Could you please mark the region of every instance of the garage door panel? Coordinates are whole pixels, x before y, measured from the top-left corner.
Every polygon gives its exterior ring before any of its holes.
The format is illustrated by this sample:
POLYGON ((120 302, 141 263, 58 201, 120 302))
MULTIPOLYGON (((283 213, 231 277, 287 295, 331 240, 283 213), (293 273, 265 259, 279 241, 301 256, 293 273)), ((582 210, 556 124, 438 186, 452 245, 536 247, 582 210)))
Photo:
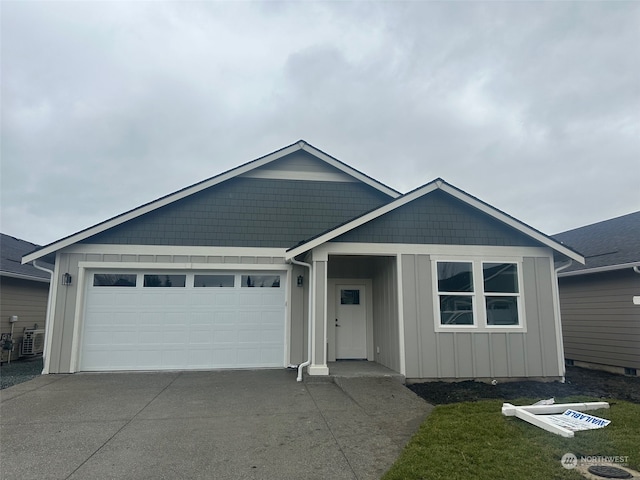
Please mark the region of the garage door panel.
POLYGON ((235 366, 238 366, 237 349, 234 344, 234 346, 217 346, 212 352, 212 368, 227 368, 235 366))
POLYGON ((225 273, 224 286, 199 279, 199 287, 194 287, 194 275, 187 272, 185 286, 161 287, 144 287, 139 273, 136 287, 93 286, 92 275, 88 275, 87 291, 80 361, 80 370, 139 370, 274 367, 284 367, 285 309, 285 275, 279 272, 281 287, 243 287, 239 278, 244 272, 225 273))
POLYGON ((281 352, 279 348, 274 346, 273 348, 263 347, 261 350, 261 363, 266 364, 272 366, 278 366, 281 356, 281 352))
POLYGON ((189 332, 188 343, 192 347, 200 345, 212 345, 214 336, 213 331, 211 328, 206 329, 204 328, 194 329, 193 326, 189 332))
POLYGON ((132 305, 137 305, 139 301, 139 293, 133 289, 129 288, 108 287, 94 287, 95 292, 92 296, 92 307, 98 309, 101 307, 106 307, 110 308, 117 307, 124 307, 132 305))
POLYGON ((231 345, 235 345, 238 341, 238 333, 236 328, 228 328, 226 329, 217 329, 214 334, 213 344, 216 348, 224 345, 226 349, 231 345))
POLYGON ((214 306, 223 307, 225 306, 234 307, 239 304, 239 296, 237 292, 231 291, 227 291, 228 289, 203 288, 191 293, 191 304, 195 306, 214 306))

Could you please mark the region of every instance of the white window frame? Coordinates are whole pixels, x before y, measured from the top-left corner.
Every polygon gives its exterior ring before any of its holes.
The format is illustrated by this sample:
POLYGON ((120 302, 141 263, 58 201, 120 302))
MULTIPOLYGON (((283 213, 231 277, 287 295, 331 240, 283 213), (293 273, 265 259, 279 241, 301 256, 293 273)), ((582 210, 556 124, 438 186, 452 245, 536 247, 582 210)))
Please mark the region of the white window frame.
POLYGON ((464 256, 431 256, 433 286, 432 290, 434 321, 435 332, 512 332, 527 333, 524 303, 523 278, 523 257, 464 256), (451 262, 455 263, 464 262, 472 264, 473 286, 473 292, 439 292, 438 287, 438 271, 437 264, 444 262, 451 262), (474 325, 441 325, 440 298, 441 294, 472 296, 474 325), (496 263, 515 264, 517 271, 518 293, 484 292, 484 266, 488 263, 496 263), (516 297, 519 325, 488 325, 487 321, 486 302, 486 296, 495 297, 499 296, 516 297))
POLYGON ((461 259, 439 259, 433 262, 434 276, 434 286, 435 296, 434 305, 437 312, 437 316, 436 320, 437 324, 446 329, 453 329, 457 330, 464 329, 476 329, 478 326, 478 322, 477 280, 475 273, 475 268, 473 260, 469 259, 461 259), (473 290, 466 292, 440 292, 438 286, 438 263, 460 263, 471 264, 473 290), (443 325, 441 322, 440 299, 440 295, 467 297, 471 297, 472 307, 473 324, 451 324, 443 325))

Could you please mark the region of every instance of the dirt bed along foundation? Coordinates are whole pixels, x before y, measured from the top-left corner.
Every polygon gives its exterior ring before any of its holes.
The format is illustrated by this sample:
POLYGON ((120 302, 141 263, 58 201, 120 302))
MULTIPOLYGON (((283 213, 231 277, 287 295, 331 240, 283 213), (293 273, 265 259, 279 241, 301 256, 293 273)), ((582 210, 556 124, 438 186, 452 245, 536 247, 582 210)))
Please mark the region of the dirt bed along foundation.
POLYGON ((473 381, 451 382, 428 382, 409 385, 410 389, 430 403, 435 404, 445 404, 486 399, 509 399, 526 398, 541 399, 582 395, 599 398, 612 398, 640 403, 640 377, 632 377, 595 370, 591 370, 575 367, 567 367, 566 382, 538 382, 534 381, 500 382, 496 385, 473 381))

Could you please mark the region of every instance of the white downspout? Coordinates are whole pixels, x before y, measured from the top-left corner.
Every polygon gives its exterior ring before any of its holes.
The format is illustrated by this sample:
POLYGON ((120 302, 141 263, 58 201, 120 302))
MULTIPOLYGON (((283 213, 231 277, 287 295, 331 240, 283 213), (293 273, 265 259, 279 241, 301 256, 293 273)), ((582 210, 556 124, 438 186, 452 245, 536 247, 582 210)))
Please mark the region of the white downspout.
POLYGON ((638 274, 640 274, 640 266, 634 266, 633 269, 634 272, 638 274))
POLYGON ((309 292, 308 307, 308 359, 298 366, 298 371, 297 382, 301 382, 303 380, 302 373, 304 367, 308 367, 311 363, 312 357, 311 358, 312 344, 312 318, 313 306, 312 302, 313 290, 313 269, 311 264, 295 260, 295 258, 293 258, 289 261, 294 264, 308 268, 309 272, 309 283, 308 288, 309 292))
POLYGON ((564 383, 566 370, 564 358, 564 349, 561 316, 560 301, 559 284, 558 273, 572 265, 572 260, 571 259, 554 269, 555 275, 554 284, 554 288, 557 300, 554 307, 556 316, 556 324, 558 332, 556 336, 557 338, 558 358, 559 364, 562 374, 562 383, 564 383))
POLYGON ((46 368, 46 361, 48 354, 49 338, 51 334, 51 321, 50 323, 51 311, 52 297, 54 284, 54 271, 38 265, 37 260, 33 260, 32 265, 37 269, 45 272, 49 274, 50 278, 48 295, 47 308, 45 319, 45 339, 43 351, 43 375, 46 368))

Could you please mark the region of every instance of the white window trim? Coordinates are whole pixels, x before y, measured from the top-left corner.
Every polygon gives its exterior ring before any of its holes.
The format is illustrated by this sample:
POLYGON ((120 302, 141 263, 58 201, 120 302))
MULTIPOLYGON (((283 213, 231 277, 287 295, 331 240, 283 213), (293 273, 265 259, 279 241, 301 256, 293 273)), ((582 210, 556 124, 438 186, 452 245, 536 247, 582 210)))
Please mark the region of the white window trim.
POLYGON ((434 308, 436 312, 436 316, 435 320, 438 325, 445 330, 470 330, 475 331, 478 327, 478 317, 477 285, 476 270, 473 259, 467 258, 446 259, 442 258, 432 261, 432 267, 434 282, 434 290, 435 294, 434 303, 434 308), (438 286, 438 278, 437 265, 444 262, 455 263, 464 263, 471 264, 472 274, 473 290, 466 292, 440 292, 438 286), (455 324, 441 325, 440 304, 440 295, 467 297, 471 297, 472 301, 472 312, 474 323, 471 325, 455 324))
POLYGON ((527 333, 524 303, 523 271, 523 257, 512 257, 462 256, 447 256, 431 256, 431 265, 433 284, 433 304, 434 326, 436 332, 462 332, 485 333, 489 332, 502 333, 510 332, 527 333), (451 292, 453 295, 472 296, 474 321, 474 325, 441 325, 439 296, 443 293, 438 291, 438 277, 437 266, 438 262, 472 263, 474 288, 473 292, 451 292), (487 263, 506 263, 515 264, 517 268, 518 294, 485 292, 484 288, 483 267, 487 263), (487 325, 486 296, 494 296, 517 297, 517 302, 519 325, 487 325))

